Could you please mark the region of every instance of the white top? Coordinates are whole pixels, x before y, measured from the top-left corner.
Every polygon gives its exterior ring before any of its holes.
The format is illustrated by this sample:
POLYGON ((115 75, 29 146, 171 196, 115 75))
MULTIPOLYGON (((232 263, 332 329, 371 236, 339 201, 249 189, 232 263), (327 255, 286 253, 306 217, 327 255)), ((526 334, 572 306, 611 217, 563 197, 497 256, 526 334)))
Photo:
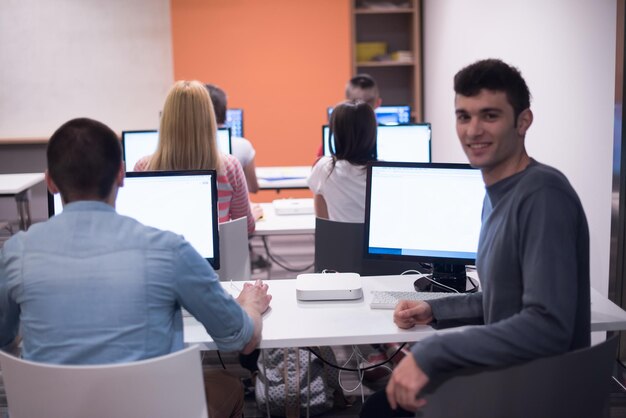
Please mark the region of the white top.
POLYGON ((357 223, 364 223, 365 204, 366 171, 364 166, 353 165, 344 160, 338 160, 332 170, 332 157, 324 156, 315 164, 307 181, 309 187, 313 193, 322 195, 327 204, 329 219, 333 221, 357 223))
POLYGON ((240 163, 243 168, 250 164, 250 162, 254 159, 255 155, 255 150, 250 141, 242 137, 233 136, 231 139, 232 154, 240 163))

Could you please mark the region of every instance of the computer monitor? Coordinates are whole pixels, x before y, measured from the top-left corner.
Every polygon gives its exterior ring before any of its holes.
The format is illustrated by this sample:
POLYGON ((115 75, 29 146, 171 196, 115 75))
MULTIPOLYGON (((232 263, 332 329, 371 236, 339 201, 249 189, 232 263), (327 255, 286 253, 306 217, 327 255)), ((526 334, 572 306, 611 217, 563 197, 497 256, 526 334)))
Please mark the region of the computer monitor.
POLYGON ((231 128, 232 132, 232 136, 243 137, 244 133, 243 124, 243 109, 234 108, 232 109, 227 109, 226 114, 226 125, 231 128))
MULTIPOLYGON (((422 123, 420 124, 394 125, 379 125, 377 132, 377 158, 382 161, 403 162, 431 162, 431 140, 432 132, 430 123, 422 123)), ((334 147, 334 142, 330 136, 329 126, 325 125, 322 130, 322 138, 324 155, 331 155, 331 147, 334 147)))
MULTIPOLYGON (((133 170, 136 163, 142 158, 155 152, 158 144, 158 130, 141 130, 139 131, 122 131, 122 142, 123 156, 127 172, 133 170)), ((229 128, 219 128, 217 132, 217 137, 218 149, 225 154, 232 154, 231 132, 229 128)))
POLYGON ((411 114, 411 110, 410 106, 406 105, 407 106, 380 106, 374 110, 377 118, 378 123, 384 125, 389 125, 406 124, 410 122, 411 114))
MULTIPOLYGON (((375 109, 376 118, 378 123, 382 125, 389 125, 408 124, 411 120, 411 107, 407 105, 397 105, 399 106, 390 105, 388 106, 380 106, 375 109)), ((330 118, 333 108, 334 107, 328 107, 327 111, 328 113, 328 119, 330 122, 330 118)))
POLYGON ((366 206, 364 238, 365 246, 364 253, 366 258, 410 261, 432 263, 434 279, 459 291, 465 291, 466 285, 465 266, 474 264, 478 245, 485 188, 480 171, 465 164, 373 162, 367 166, 366 206))
MULTIPOLYGON (((119 188, 116 203, 116 209, 119 214, 129 216, 148 226, 170 231, 183 236, 201 256, 211 263, 214 269, 219 269, 219 247, 217 205, 218 197, 217 193, 216 172, 212 170, 195 170, 187 171, 128 172, 123 187, 119 188)), ((48 194, 48 209, 50 217, 62 212, 63 208, 60 194, 48 194)))

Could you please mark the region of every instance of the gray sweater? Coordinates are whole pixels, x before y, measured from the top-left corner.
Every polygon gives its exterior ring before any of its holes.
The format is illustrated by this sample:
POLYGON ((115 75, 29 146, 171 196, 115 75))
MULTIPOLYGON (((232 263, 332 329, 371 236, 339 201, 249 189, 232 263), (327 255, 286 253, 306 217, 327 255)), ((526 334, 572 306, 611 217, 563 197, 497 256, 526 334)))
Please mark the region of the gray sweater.
POLYGON ((488 187, 483 209, 482 224, 477 257, 477 269, 483 292, 429 302, 436 322, 454 320, 473 322, 482 320, 484 325, 464 329, 460 331, 437 335, 415 345, 412 350, 416 362, 430 378, 460 368, 479 366, 505 366, 590 346, 589 237, 587 222, 580 200, 564 175, 555 169, 532 160, 525 170, 488 187))

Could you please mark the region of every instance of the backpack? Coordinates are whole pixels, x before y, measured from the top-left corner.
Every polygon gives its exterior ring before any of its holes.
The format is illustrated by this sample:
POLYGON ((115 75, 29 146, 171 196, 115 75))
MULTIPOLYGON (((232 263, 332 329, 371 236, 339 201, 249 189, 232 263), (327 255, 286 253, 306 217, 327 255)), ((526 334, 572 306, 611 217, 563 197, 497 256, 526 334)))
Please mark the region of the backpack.
MULTIPOLYGON (((258 407, 262 410, 269 410, 271 415, 291 418, 307 416, 307 403, 310 415, 317 415, 325 412, 333 408, 336 396, 343 399, 343 394, 338 381, 338 370, 327 365, 306 349, 302 348, 263 349, 258 361, 259 374, 256 380, 255 395, 258 407), (310 366, 310 385, 308 372, 310 366)), ((315 351, 321 355, 328 363, 336 364, 336 359, 331 347, 314 347, 315 351)))

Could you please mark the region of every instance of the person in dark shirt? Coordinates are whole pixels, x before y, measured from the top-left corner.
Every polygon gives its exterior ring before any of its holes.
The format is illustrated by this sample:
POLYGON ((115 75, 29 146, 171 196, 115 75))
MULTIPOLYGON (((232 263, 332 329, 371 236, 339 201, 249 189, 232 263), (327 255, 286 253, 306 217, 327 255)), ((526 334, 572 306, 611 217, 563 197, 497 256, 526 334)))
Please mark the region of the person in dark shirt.
POLYGON ((436 335, 417 344, 412 349, 412 356, 406 356, 394 370, 386 388, 387 399, 392 409, 416 410, 425 404, 419 393, 430 380, 443 373, 469 367, 507 366, 542 357, 551 356, 590 346, 589 233, 586 218, 578 196, 564 175, 557 170, 530 158, 525 149, 525 136, 533 121, 528 86, 517 69, 497 59, 488 59, 476 62, 460 70, 454 78, 456 123, 457 135, 471 165, 481 170, 486 188, 476 266, 483 290, 479 293, 424 302, 401 301, 394 311, 394 321, 401 328, 410 328, 417 324, 433 324, 444 320, 481 321, 485 324, 458 332, 436 335))

